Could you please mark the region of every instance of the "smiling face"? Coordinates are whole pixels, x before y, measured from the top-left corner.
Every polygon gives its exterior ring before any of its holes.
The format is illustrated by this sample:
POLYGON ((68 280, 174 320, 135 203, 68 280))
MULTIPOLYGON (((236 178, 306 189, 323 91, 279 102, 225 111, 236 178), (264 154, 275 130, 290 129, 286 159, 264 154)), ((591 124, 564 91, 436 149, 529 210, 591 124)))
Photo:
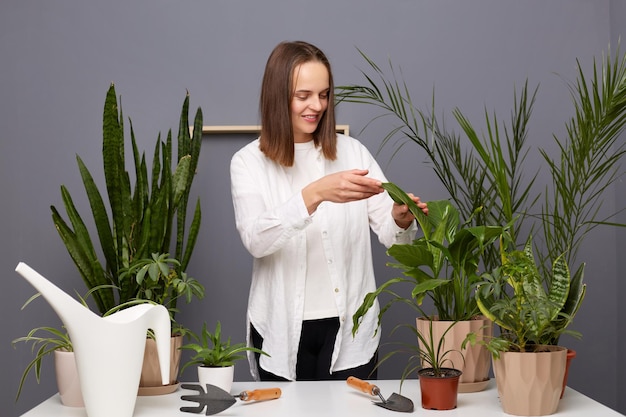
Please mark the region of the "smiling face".
POLYGON ((294 138, 294 142, 306 142, 313 139, 313 134, 317 128, 322 117, 328 106, 330 84, 328 71, 325 65, 317 61, 309 61, 295 67, 293 75, 293 95, 291 101, 291 116, 294 138))

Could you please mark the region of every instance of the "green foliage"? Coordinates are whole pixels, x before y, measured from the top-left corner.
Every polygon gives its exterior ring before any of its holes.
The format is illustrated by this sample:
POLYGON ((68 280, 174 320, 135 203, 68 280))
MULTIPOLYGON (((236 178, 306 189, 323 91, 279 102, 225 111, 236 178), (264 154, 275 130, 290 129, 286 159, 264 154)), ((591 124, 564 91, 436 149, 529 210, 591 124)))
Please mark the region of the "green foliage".
MULTIPOLYGON (((379 324, 387 310, 398 301, 409 305, 425 316, 429 316, 420 309, 425 296, 431 297, 440 319, 456 321, 469 319, 480 313, 473 294, 476 284, 480 279, 478 272, 481 256, 488 247, 492 246, 505 231, 507 227, 499 226, 468 226, 460 222, 459 213, 449 201, 444 200, 428 202, 428 216, 419 215, 417 207, 410 207, 414 212, 424 235, 409 244, 395 244, 388 249, 387 253, 398 261, 387 265, 401 270, 405 276, 388 280, 372 292, 367 294, 363 302, 353 316, 353 335, 357 332, 362 318, 373 305, 377 297, 383 293, 391 294, 391 298, 386 305, 382 307, 378 317, 379 324), (412 285, 411 296, 403 296, 390 289, 400 283, 408 283, 412 285)), ((405 193, 398 187, 385 184, 385 189, 391 189, 394 195, 405 193)), ((409 197, 395 197, 404 202, 409 197)))
MULTIPOLYGON (((570 280, 570 272, 564 256, 559 256, 554 260, 550 278, 544 279, 533 252, 532 240, 530 238, 523 249, 509 252, 502 250, 502 265, 489 274, 485 273, 476 293, 477 302, 481 312, 501 328, 501 335, 483 342, 496 358, 501 351, 532 351, 536 345, 550 344, 564 332, 577 336, 577 333, 567 330, 567 326, 577 311, 584 297, 585 286, 572 292, 570 283, 582 281, 582 268, 576 273, 581 275, 570 280), (546 287, 545 282, 551 283, 546 287)), ((476 341, 470 336, 471 343, 476 341)))
MULTIPOLYGON (((69 224, 62 217, 56 207, 51 206, 53 221, 70 255, 88 288, 100 288, 93 294, 99 312, 104 314, 117 306, 145 295, 147 291, 134 279, 119 279, 123 270, 127 272, 143 259, 150 259, 153 254, 173 253, 176 263, 172 265, 177 277, 182 279, 192 253, 200 227, 201 215, 199 198, 187 232, 187 207, 190 189, 195 173, 200 152, 202 125, 202 113, 198 107, 194 122, 193 138, 190 134, 188 120, 189 94, 185 97, 180 117, 177 148, 178 156, 174 161, 172 147, 172 135, 169 131, 165 142, 159 135, 154 148, 151 173, 149 173, 144 153, 139 153, 132 124, 129 119, 135 182, 135 188, 131 188, 131 175, 126 170, 125 140, 122 108, 118 104, 114 85, 111 85, 106 96, 103 115, 103 169, 108 199, 106 203, 91 174, 79 156, 77 161, 97 232, 97 242, 92 237, 69 192, 64 185, 60 187, 69 224), (95 244, 99 243, 104 260, 99 259, 95 244), (172 162, 176 164, 172 171, 172 162), (174 250, 169 249, 175 243, 174 250)), ((171 308, 175 308, 177 298, 173 298, 171 308)))
POLYGON ((169 258, 169 254, 161 254, 153 253, 150 258, 134 260, 130 267, 120 270, 119 281, 134 280, 139 289, 136 300, 148 300, 163 305, 168 308, 173 326, 172 333, 177 334, 183 333, 187 330, 182 328, 175 320, 176 306, 176 299, 183 297, 188 304, 194 296, 200 299, 204 297, 204 287, 196 280, 183 272, 179 277, 177 267, 181 264, 176 258, 169 258))
POLYGON ((218 320, 215 331, 213 334, 207 328, 206 321, 203 325, 202 332, 200 338, 200 343, 192 343, 181 346, 181 348, 195 352, 195 354, 189 361, 185 363, 181 369, 181 374, 188 366, 197 365, 215 367, 223 367, 232 366, 237 361, 245 358, 244 352, 250 351, 266 355, 263 351, 253 347, 249 347, 244 343, 231 344, 230 336, 225 342, 222 341, 221 324, 218 320))
MULTIPOLYGON (((411 331, 419 343, 415 344, 403 342, 394 342, 390 344, 399 345, 399 348, 391 351, 384 356, 376 365, 377 368, 390 358, 398 354, 408 354, 409 357, 403 370, 401 378, 401 384, 418 370, 422 369, 431 368, 434 376, 446 376, 442 368, 450 368, 461 369, 458 363, 456 366, 448 357, 450 353, 456 351, 451 349, 445 350, 445 336, 450 330, 456 322, 452 323, 437 341, 436 346, 433 331, 432 319, 426 318, 429 325, 429 335, 422 334, 415 325, 402 324, 395 326, 391 333, 393 335, 399 328, 406 328, 411 331)), ((457 351, 461 356, 464 360, 462 353, 457 351)))
POLYGON ((66 331, 61 331, 52 327, 47 327, 38 327, 33 329, 25 336, 17 338, 12 341, 13 346, 21 342, 28 343, 32 343, 31 350, 35 356, 29 363, 25 369, 19 383, 19 386, 16 397, 16 401, 18 400, 22 391, 23 385, 29 373, 34 369, 37 382, 39 384, 43 358, 48 355, 59 349, 69 351, 73 351, 73 346, 66 331))
MULTIPOLYGON (((566 124, 567 134, 564 138, 552 136, 557 149, 554 155, 542 148, 537 149, 551 174, 548 184, 537 184, 537 171, 525 174, 525 161, 530 152, 527 142, 531 116, 538 90, 529 90, 527 79, 520 93, 514 90, 514 104, 509 123, 485 110, 484 127, 479 129, 456 107, 452 113, 460 134, 449 128, 442 117, 436 117, 434 91, 430 108, 423 110, 415 106, 405 81, 389 61, 390 75, 359 50, 370 71, 361 71, 366 81, 361 85, 337 86, 336 98, 340 101, 373 105, 382 111, 371 122, 391 118, 394 123, 382 141, 381 148, 390 144, 394 138, 400 137, 394 155, 407 143, 415 143, 426 153, 427 159, 464 219, 471 218, 472 225, 507 224, 511 239, 506 241, 507 250, 519 249, 532 235, 544 284, 550 286, 552 262, 562 255, 572 272, 569 298, 552 336, 546 338, 555 343, 572 320, 585 288, 582 281, 585 263, 578 259, 580 247, 589 233, 599 226, 626 226, 613 220, 625 208, 619 208, 614 212, 606 212, 604 197, 624 175, 621 162, 626 152, 626 142, 621 140, 626 122, 626 55, 621 54, 618 47, 614 56, 610 50, 598 63, 594 59, 592 75, 585 74, 577 60, 577 79, 569 86, 575 114, 566 124)), ((500 261, 497 249, 489 247, 480 259, 488 272, 498 267, 500 261)))
MULTIPOLYGON (((443 117, 439 118, 435 115, 434 92, 431 109, 423 110, 415 106, 406 83, 389 61, 391 75, 387 76, 384 71, 361 51, 359 51, 373 74, 361 71, 366 81, 364 85, 338 86, 336 94, 338 101, 373 105, 382 111, 372 120, 380 123, 386 118, 391 118, 393 127, 383 139, 380 147, 388 146, 392 143, 398 143, 393 155, 399 152, 406 143, 414 143, 426 153, 427 161, 448 192, 452 201, 463 219, 470 219, 470 227, 490 224, 509 225, 509 233, 515 238, 530 209, 540 197, 531 191, 536 175, 525 176, 522 168, 529 150, 527 146, 527 124, 532 112, 537 90, 530 94, 527 82, 519 95, 515 94, 514 108, 508 125, 502 123, 496 115, 491 116, 485 111, 487 137, 483 140, 459 108, 454 108, 453 115, 464 136, 448 128, 443 117), (403 139, 392 142, 398 136, 403 139), (473 146, 466 146, 466 141, 473 146)), ((482 257, 487 269, 493 269, 499 262, 497 249, 489 247, 482 257)))

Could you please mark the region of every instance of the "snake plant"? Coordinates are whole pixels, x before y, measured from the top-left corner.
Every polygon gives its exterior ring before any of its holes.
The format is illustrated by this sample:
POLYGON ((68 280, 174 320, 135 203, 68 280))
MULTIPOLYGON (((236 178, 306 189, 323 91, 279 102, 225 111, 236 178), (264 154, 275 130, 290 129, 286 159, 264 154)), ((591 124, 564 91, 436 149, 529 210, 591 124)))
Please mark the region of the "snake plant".
MULTIPOLYGON (((187 221, 187 209, 190 190, 198 162, 201 142, 202 113, 199 107, 196 113, 192 138, 188 124, 189 94, 184 99, 179 124, 176 160, 173 155, 171 129, 163 142, 160 133, 154 147, 151 170, 149 171, 145 155, 138 150, 132 123, 129 118, 135 185, 131 185, 131 175, 126 169, 125 134, 123 113, 113 83, 107 92, 103 114, 103 131, 102 152, 106 194, 99 190, 92 175, 81 158, 77 156, 78 167, 89 203, 97 236, 92 236, 82 214, 78 212, 74 200, 65 186, 61 185, 61 193, 69 224, 55 206, 51 206, 53 222, 88 289, 99 288, 93 294, 98 310, 103 314, 140 296, 140 286, 135 279, 120 279, 121 271, 127 271, 140 260, 149 259, 155 254, 169 254, 177 261, 173 266, 177 276, 182 277, 188 265, 198 235, 201 219, 200 199, 197 201, 191 222, 187 221)), ((170 311, 175 311, 175 301, 170 311)))
MULTIPOLYGON (((575 332, 566 329, 580 306, 585 294, 585 286, 572 287, 570 282, 581 282, 582 278, 571 279, 569 269, 564 254, 553 260, 550 279, 543 278, 533 252, 532 238, 529 238, 523 250, 509 251, 502 250, 502 265, 490 273, 484 274, 476 292, 476 300, 482 314, 501 327, 501 335, 482 342, 497 358, 501 351, 533 351, 539 345, 552 344, 563 333, 580 336, 575 332)), ((470 333, 469 341, 476 342, 470 333)), ((577 274, 582 274, 583 269, 579 269, 577 274)))

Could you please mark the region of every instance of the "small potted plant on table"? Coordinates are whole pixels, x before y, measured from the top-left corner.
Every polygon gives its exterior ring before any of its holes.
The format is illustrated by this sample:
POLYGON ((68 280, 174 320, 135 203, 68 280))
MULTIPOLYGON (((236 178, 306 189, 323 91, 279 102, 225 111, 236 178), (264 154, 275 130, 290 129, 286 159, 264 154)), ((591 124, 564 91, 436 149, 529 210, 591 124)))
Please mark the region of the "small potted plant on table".
POLYGON ((230 336, 226 341, 222 341, 221 323, 218 321, 214 332, 212 333, 208 330, 206 322, 203 325, 202 331, 199 339, 199 343, 191 343, 183 345, 181 349, 195 352, 191 359, 185 363, 181 369, 181 374, 188 366, 197 365, 199 383, 203 386, 207 384, 218 386, 229 393, 232 386, 234 375, 234 366, 235 362, 245 358, 244 353, 249 351, 265 355, 268 354, 260 349, 248 346, 244 343, 231 344, 230 336))

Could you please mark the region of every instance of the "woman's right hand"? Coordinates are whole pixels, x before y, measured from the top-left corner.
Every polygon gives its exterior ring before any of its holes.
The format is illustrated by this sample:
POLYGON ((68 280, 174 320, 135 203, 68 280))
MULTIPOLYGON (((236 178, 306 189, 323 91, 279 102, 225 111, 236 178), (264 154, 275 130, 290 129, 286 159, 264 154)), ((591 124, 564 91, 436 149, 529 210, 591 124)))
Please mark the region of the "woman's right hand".
POLYGON ((337 203, 342 203, 361 200, 383 192, 382 181, 365 176, 370 172, 368 170, 356 169, 351 170, 342 171, 327 175, 312 183, 305 187, 302 191, 303 199, 310 214, 314 212, 322 201, 329 201, 337 203))

